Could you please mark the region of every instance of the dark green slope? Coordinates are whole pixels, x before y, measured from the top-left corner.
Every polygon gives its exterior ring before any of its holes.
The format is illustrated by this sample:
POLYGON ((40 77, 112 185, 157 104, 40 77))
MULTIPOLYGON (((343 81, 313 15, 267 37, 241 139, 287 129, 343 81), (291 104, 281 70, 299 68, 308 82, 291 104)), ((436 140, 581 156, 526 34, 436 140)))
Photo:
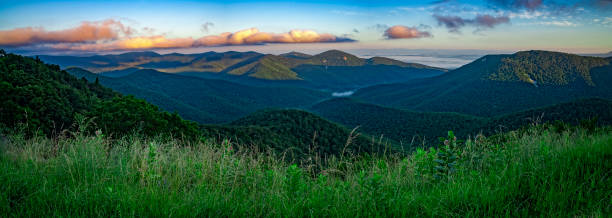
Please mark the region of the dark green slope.
MULTIPOLYGON (((125 94, 132 94, 155 104, 168 111, 176 111, 187 119, 197 121, 201 123, 221 123, 233 120, 260 109, 271 107, 284 108, 291 108, 306 107, 327 97, 329 94, 322 92, 298 88, 280 87, 252 87, 220 80, 203 79, 159 72, 152 70, 140 70, 124 77, 114 78, 100 77, 100 83, 125 94)), ((71 67, 70 72, 76 73, 84 70, 71 67)))
MULTIPOLYGON (((129 96, 124 96, 100 85, 98 82, 91 83, 84 79, 79 79, 62 70, 56 65, 48 65, 39 60, 12 54, 6 54, 2 51, 0 55, 0 103, 0 131, 22 131, 29 135, 42 133, 48 135, 60 134, 64 130, 77 131, 76 123, 90 123, 86 126, 78 126, 81 130, 93 131, 100 129, 105 134, 118 136, 135 132, 146 135, 161 135, 186 136, 190 138, 198 138, 197 124, 182 120, 177 114, 171 114, 161 111, 155 106, 129 96), (83 121, 81 117, 91 118, 93 122, 83 121)), ((92 76, 86 72, 81 72, 83 76, 92 76)))
POLYGON ((305 111, 288 109, 290 110, 264 110, 256 112, 244 117, 222 126, 216 125, 204 125, 202 128, 205 136, 210 138, 221 139, 227 138, 242 145, 256 145, 262 148, 268 147, 278 151, 300 156, 308 153, 310 149, 316 148, 315 152, 322 155, 341 154, 346 145, 346 148, 346 152, 373 152, 383 151, 385 146, 370 142, 371 140, 362 135, 357 137, 347 146, 347 141, 351 131, 337 124, 331 122, 311 113, 305 111))
MULTIPOLYGON (((115 78, 111 78, 92 73, 88 71, 78 68, 68 68, 66 71, 78 78, 84 78, 90 81, 94 81, 98 79, 100 83, 107 87, 111 87, 115 90, 122 93, 133 95, 146 100, 146 101, 158 106, 167 111, 179 113, 184 119, 201 122, 212 122, 216 120, 216 116, 202 109, 195 107, 164 93, 149 89, 146 87, 142 87, 142 88, 115 78)), ((152 73, 158 73, 157 71, 152 73)))
POLYGON ((529 124, 538 123, 552 123, 555 121, 561 121, 567 124, 577 125, 586 120, 592 120, 597 122, 596 125, 612 125, 612 101, 598 98, 591 98, 587 99, 583 99, 537 108, 527 110, 497 117, 491 118, 482 130, 488 133, 496 133, 502 131, 513 130, 529 124))
POLYGON ((394 84, 373 86, 358 90, 353 96, 368 102, 417 111, 454 112, 482 116, 493 116, 548 105, 589 97, 612 98, 612 90, 608 84, 612 83, 612 72, 610 68, 610 61, 602 58, 584 57, 569 54, 539 51, 518 52, 513 55, 488 55, 460 68, 437 77, 429 78, 394 84))
POLYGON ((612 125, 612 101, 601 99, 584 99, 532 109, 500 116, 489 118, 471 116, 453 113, 417 112, 385 107, 361 102, 347 98, 338 98, 325 101, 313 106, 310 110, 325 118, 352 128, 359 125, 361 130, 373 136, 382 136, 401 142, 405 145, 415 143, 419 146, 423 141, 435 144, 437 137, 442 136, 449 130, 453 130, 458 136, 464 137, 481 133, 489 135, 504 131, 514 130, 526 125, 538 122, 542 123, 560 121, 570 124, 577 124, 581 121, 596 118, 600 125, 612 125))
POLYGON ((373 136, 383 136, 400 142, 403 144, 409 144, 413 143, 420 144, 424 141, 430 142, 445 134, 449 130, 453 130, 458 136, 465 136, 473 133, 479 127, 485 124, 487 120, 483 118, 453 113, 438 113, 416 112, 408 111, 380 106, 356 101, 348 98, 335 98, 320 103, 313 106, 310 110, 319 115, 325 118, 342 124, 350 128, 359 127, 359 129, 373 136))

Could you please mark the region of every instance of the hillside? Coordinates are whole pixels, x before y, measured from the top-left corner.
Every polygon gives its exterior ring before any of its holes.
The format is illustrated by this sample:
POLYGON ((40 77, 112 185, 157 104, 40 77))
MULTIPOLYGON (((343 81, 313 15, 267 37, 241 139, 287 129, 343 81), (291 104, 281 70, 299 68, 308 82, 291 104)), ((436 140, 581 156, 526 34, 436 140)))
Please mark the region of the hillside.
MULTIPOLYGON (((144 99, 168 111, 177 112, 187 119, 203 123, 219 123, 228 122, 260 109, 271 107, 284 108, 293 108, 306 107, 329 96, 328 93, 299 88, 283 87, 253 87, 221 80, 203 79, 159 72, 154 70, 140 70, 123 77, 113 78, 98 76, 100 84, 126 94, 131 94, 144 99)), ((89 75, 85 77, 93 81, 97 75, 78 68, 71 68, 66 71, 79 76, 89 75)))
POLYGON ((276 151, 283 152, 288 155, 293 159, 306 156, 310 152, 314 152, 320 155, 338 155, 342 153, 346 146, 345 152, 381 152, 385 150, 385 145, 378 145, 362 135, 358 136, 358 132, 354 133, 355 137, 347 147, 347 142, 351 131, 337 124, 331 122, 311 113, 299 110, 264 110, 253 113, 232 122, 226 125, 203 125, 202 130, 205 137, 220 140, 227 139, 236 144, 248 146, 254 145, 259 147, 262 151, 271 148, 276 151))
POLYGON ((606 84, 612 83, 612 67, 608 59, 592 57, 585 57, 562 53, 538 51, 529 51, 508 55, 488 55, 462 67, 439 76, 401 83, 374 86, 361 89, 355 92, 354 97, 364 101, 404 109, 420 111, 455 112, 480 116, 494 116, 583 98, 594 97, 612 99, 612 87, 606 84))
POLYGON ((449 130, 453 130, 458 137, 467 137, 482 133, 488 136, 501 132, 511 131, 535 123, 552 123, 556 121, 561 121, 567 124, 578 125, 582 120, 596 119, 596 125, 612 125, 612 101, 601 99, 584 99, 522 111, 490 118, 472 116, 453 113, 417 112, 385 107, 361 102, 346 98, 334 98, 315 105, 309 110, 327 119, 344 125, 349 128, 359 126, 361 131, 374 136, 383 136, 400 142, 405 145, 418 145, 436 143, 438 137, 449 130))
POLYGON ((353 128, 359 125, 359 130, 374 136, 381 136, 398 141, 405 145, 409 145, 413 144, 420 145, 424 142, 437 142, 438 137, 445 134, 447 131, 452 130, 459 136, 466 136, 477 132, 477 129, 487 123, 487 119, 483 118, 452 113, 415 112, 385 107, 361 102, 346 98, 334 98, 314 105, 310 110, 319 115, 334 122, 340 123, 349 128, 353 128))
POLYGON ((210 52, 198 54, 179 54, 175 53, 162 55, 152 52, 134 52, 117 55, 102 55, 87 57, 55 56, 39 56, 42 60, 59 65, 64 68, 77 67, 96 73, 111 77, 125 76, 139 69, 153 69, 157 71, 168 73, 176 73, 208 79, 221 79, 248 85, 268 86, 273 85, 296 86, 310 88, 340 90, 353 89, 377 84, 407 81, 418 78, 430 77, 442 74, 447 70, 418 64, 406 63, 392 59, 376 57, 368 59, 363 59, 338 50, 331 50, 314 56, 295 52, 279 55, 266 55, 253 52, 226 52, 222 53, 210 52))
POLYGON ((45 64, 39 60, 12 54, 5 54, 0 55, 0 92, 3 93, 0 97, 0 132, 18 132, 30 135, 40 134, 51 135, 63 134, 62 130, 81 131, 94 131, 99 129, 105 134, 122 136, 121 135, 138 133, 150 136, 156 135, 197 137, 198 131, 195 123, 185 121, 177 115, 159 111, 157 107, 129 96, 124 96, 100 85, 98 81, 91 83, 83 79, 78 79, 65 71, 60 70, 59 66, 45 64))

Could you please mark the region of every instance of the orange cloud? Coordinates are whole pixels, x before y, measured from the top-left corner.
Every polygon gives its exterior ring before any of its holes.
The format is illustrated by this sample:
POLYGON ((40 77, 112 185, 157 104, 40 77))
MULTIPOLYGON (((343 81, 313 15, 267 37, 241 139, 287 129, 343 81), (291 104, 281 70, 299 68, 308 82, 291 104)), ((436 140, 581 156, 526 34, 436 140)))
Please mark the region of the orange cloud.
POLYGON ((198 39, 188 38, 167 38, 163 36, 133 37, 108 42, 92 43, 62 43, 50 45, 52 49, 67 50, 98 51, 126 50, 161 49, 166 48, 183 48, 213 46, 234 45, 244 45, 268 43, 303 43, 326 42, 338 42, 353 41, 350 39, 338 37, 328 34, 321 34, 308 30, 293 30, 287 33, 281 33, 281 34, 261 32, 256 28, 252 28, 232 33, 224 33, 217 35, 205 36, 198 39))
POLYGON ((101 40, 111 40, 118 39, 121 34, 126 35, 130 35, 134 32, 131 28, 124 26, 121 22, 110 19, 99 22, 82 22, 80 26, 70 29, 55 31, 47 31, 43 28, 36 28, 30 27, 13 29, 13 30, 0 31, 0 45, 7 46, 23 46, 47 43, 76 43, 89 42, 101 40))
POLYGON ((206 36, 196 40, 195 46, 233 45, 255 44, 268 43, 304 43, 327 42, 337 42, 354 41, 350 39, 339 37, 329 34, 320 34, 314 31, 308 30, 292 30, 287 33, 279 33, 281 34, 273 33, 261 32, 256 28, 252 28, 243 30, 233 33, 223 33, 217 36, 206 36))
POLYGON ((425 31, 421 31, 418 29, 414 27, 409 27, 398 25, 389 28, 384 32, 384 36, 388 38, 389 39, 396 39, 415 38, 432 37, 432 36, 429 32, 425 31))
POLYGON ((227 32, 216 35, 206 36, 196 39, 190 37, 182 38, 168 38, 162 35, 144 36, 135 36, 132 28, 124 26, 121 22, 110 19, 99 22, 82 22, 80 26, 74 28, 56 31, 47 31, 42 28, 35 28, 31 27, 0 31, 0 46, 30 47, 34 49, 45 48, 60 50, 102 51, 121 50, 132 50, 199 47, 208 46, 239 45, 271 43, 304 43, 327 42, 344 42, 353 40, 328 34, 322 34, 309 30, 292 30, 286 33, 276 33, 260 32, 256 27, 231 33, 227 32))
POLYGON ((114 42, 92 43, 63 43, 50 45, 51 48, 61 50, 70 50, 93 51, 101 51, 124 50, 139 50, 144 49, 167 48, 185 48, 193 46, 194 42, 193 38, 175 38, 169 39, 163 36, 151 36, 149 37, 136 37, 113 41, 114 42))

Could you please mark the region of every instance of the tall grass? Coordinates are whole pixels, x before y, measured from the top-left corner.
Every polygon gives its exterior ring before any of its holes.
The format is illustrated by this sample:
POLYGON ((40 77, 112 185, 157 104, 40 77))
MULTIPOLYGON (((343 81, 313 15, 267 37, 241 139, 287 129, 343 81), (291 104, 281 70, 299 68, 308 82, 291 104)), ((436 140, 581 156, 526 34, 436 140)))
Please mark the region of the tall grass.
POLYGON ((282 161, 282 157, 272 152, 257 152, 247 149, 238 149, 227 143, 218 144, 206 142, 192 144, 133 136, 115 140, 99 136, 82 136, 58 139, 38 138, 25 139, 16 134, 0 141, 0 217, 93 216, 99 217, 118 216, 208 216, 241 217, 248 216, 279 217, 330 216, 334 217, 409 216, 548 216, 561 217, 578 216, 595 217, 610 216, 612 201, 612 135, 609 130, 590 133, 579 129, 560 133, 535 127, 525 131, 507 133, 500 137, 487 139, 480 136, 461 145, 456 152, 458 159, 456 169, 442 180, 436 178, 432 169, 436 164, 436 150, 419 150, 410 155, 328 157, 323 166, 315 155, 296 165, 282 161))

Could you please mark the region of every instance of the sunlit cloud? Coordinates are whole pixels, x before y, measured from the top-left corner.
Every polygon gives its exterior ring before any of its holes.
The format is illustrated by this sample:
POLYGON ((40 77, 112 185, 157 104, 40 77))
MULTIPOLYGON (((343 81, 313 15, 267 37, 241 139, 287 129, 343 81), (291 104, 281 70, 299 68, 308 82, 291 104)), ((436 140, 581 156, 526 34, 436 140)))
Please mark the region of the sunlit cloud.
POLYGON ((344 42, 355 41, 348 38, 334 36, 334 35, 324 33, 320 34, 311 30, 292 30, 286 33, 275 33, 261 32, 256 28, 251 28, 249 29, 243 30, 233 33, 223 33, 219 35, 206 36, 196 40, 195 45, 200 46, 234 45, 262 44, 263 43, 306 43, 329 42, 344 42))
POLYGON ((385 30, 384 35, 387 39, 406 39, 417 38, 432 37, 431 33, 430 33, 426 31, 422 31, 415 27, 410 27, 399 25, 395 25, 385 30))
POLYGON ((23 46, 40 44, 45 43, 77 43, 90 42, 102 40, 114 40, 124 36, 128 36, 133 33, 133 29, 125 26, 120 22, 111 19, 98 22, 83 22, 77 27, 63 30, 53 31, 48 31, 41 27, 33 27, 19 28, 11 30, 0 31, 0 46, 23 46))
MULTIPOLYGON (((79 27, 57 31, 47 31, 41 28, 21 28, 10 30, 0 31, 0 46, 48 48, 58 50, 99 51, 130 50, 203 47, 208 46, 241 45, 247 45, 273 43, 311 43, 334 42, 350 42, 355 40, 344 37, 340 37, 325 33, 320 33, 310 30, 294 30, 284 33, 278 33, 260 32, 256 27, 231 33, 227 32, 216 35, 210 35, 195 39, 191 37, 179 38, 169 38, 163 35, 133 36, 134 31, 130 28, 117 21, 111 20, 106 20, 101 22, 83 22, 79 27)), ((206 27, 212 26, 212 23, 205 23, 206 27)))

